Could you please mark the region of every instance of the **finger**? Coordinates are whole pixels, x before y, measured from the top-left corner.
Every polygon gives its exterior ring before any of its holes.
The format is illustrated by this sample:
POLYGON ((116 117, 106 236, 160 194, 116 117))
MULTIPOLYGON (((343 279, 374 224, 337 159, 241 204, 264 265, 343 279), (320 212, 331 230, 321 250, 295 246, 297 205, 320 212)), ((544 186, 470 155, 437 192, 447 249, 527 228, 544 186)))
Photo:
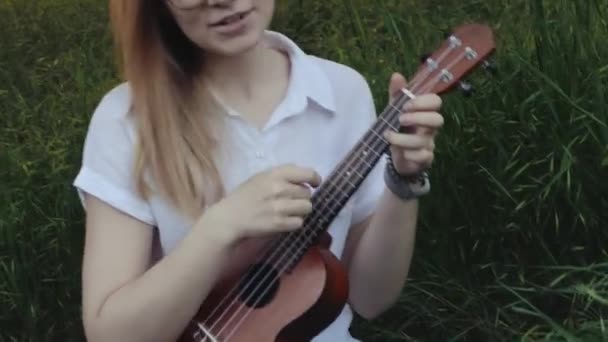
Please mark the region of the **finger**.
POLYGON ((409 101, 404 104, 404 110, 408 112, 423 111, 437 111, 441 108, 442 104, 442 98, 435 94, 424 94, 419 96, 414 99, 409 101))
POLYGON ((436 136, 437 130, 437 129, 427 127, 423 126, 411 126, 405 125, 407 126, 401 126, 403 127, 401 131, 403 133, 404 133, 426 137, 434 138, 436 136))
POLYGON ((304 216, 310 214, 312 211, 312 202, 309 200, 301 199, 287 200, 283 199, 277 201, 276 206, 277 214, 280 216, 287 216, 285 217, 294 216, 304 216))
POLYGON ((298 199, 294 199, 296 200, 292 200, 288 201, 289 205, 288 212, 285 213, 289 216, 304 216, 309 214, 312 213, 313 207, 312 208, 312 203, 310 200, 298 199))
POLYGON ((428 137, 412 134, 407 134, 399 133, 389 130, 384 134, 386 140, 393 146, 394 146, 406 149, 421 149, 429 146, 429 141, 428 137))
POLYGON ((427 149, 420 149, 416 150, 407 150, 403 151, 403 155, 405 160, 407 161, 426 166, 430 166, 432 164, 434 157, 434 153, 427 149))
POLYGON ((399 116, 399 120, 400 124, 404 126, 423 126, 428 128, 437 129, 443 126, 444 122, 444 119, 442 115, 436 112, 418 111, 417 112, 405 113, 399 116))
POLYGON ((303 224, 303 218, 298 216, 293 216, 285 218, 285 229, 292 231, 295 230, 302 228, 303 224))
POLYGON ((281 181, 272 184, 271 193, 272 198, 279 199, 296 199, 294 198, 303 199, 310 199, 312 196, 312 192, 311 188, 306 185, 298 184, 288 183, 281 181))
POLYGON ((275 169, 275 175, 280 178, 290 183, 301 184, 306 183, 313 187, 318 187, 321 183, 321 177, 314 169, 295 166, 296 165, 285 165, 275 169))
POLYGON ((389 92, 390 102, 392 103, 397 96, 401 89, 406 87, 407 86, 407 82, 403 75, 399 73, 393 73, 390 80, 389 85, 389 92))
POLYGON ((285 196, 286 196, 293 199, 310 199, 312 196, 312 189, 309 187, 305 185, 295 184, 288 184, 286 190, 285 196))
POLYGON ((277 217, 277 220, 275 224, 275 228, 281 231, 293 231, 298 229, 302 227, 303 225, 303 218, 299 216, 290 216, 286 217, 277 217))

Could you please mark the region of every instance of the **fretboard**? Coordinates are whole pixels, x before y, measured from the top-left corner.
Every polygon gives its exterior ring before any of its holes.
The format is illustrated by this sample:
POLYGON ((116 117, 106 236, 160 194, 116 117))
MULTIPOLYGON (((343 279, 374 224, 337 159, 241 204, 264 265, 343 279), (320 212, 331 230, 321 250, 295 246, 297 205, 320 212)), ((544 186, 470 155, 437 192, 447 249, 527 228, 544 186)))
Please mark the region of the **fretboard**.
POLYGON ((389 129, 395 131, 399 130, 400 125, 398 119, 401 112, 400 108, 411 98, 401 91, 399 97, 379 115, 377 120, 365 133, 351 149, 321 185, 312 198, 313 210, 311 214, 305 218, 303 229, 285 235, 275 242, 266 255, 266 260, 273 259, 272 255, 289 255, 289 258, 280 258, 282 265, 287 259, 287 268, 291 268, 311 246, 315 245, 322 233, 328 229, 335 218, 360 186, 385 153, 389 145, 382 134, 389 129))

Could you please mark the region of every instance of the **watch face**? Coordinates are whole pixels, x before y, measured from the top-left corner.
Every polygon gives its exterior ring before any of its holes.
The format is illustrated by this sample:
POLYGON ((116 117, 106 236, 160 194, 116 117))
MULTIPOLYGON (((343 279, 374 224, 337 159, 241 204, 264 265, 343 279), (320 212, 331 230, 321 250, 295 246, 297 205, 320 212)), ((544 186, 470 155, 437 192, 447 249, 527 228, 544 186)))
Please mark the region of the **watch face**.
POLYGON ((394 168, 394 166, 389 159, 389 164, 386 166, 384 175, 386 184, 391 191, 400 198, 404 200, 408 200, 414 198, 427 194, 430 190, 430 184, 427 171, 424 171, 419 174, 404 176, 399 174, 394 168))
POLYGON ((411 191, 418 195, 428 193, 430 189, 430 183, 428 179, 428 176, 426 172, 425 172, 420 175, 416 177, 415 177, 414 181, 410 184, 411 191))

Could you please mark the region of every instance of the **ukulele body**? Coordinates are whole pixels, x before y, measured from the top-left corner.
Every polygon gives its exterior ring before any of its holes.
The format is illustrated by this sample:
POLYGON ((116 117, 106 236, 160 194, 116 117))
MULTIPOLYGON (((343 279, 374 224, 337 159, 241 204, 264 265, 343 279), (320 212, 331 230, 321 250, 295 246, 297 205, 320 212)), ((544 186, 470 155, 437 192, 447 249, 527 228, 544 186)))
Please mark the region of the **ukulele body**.
POLYGON ((194 341, 225 342, 302 342, 311 340, 333 322, 341 312, 348 298, 348 279, 346 271, 341 263, 328 248, 331 238, 325 232, 321 243, 310 248, 302 257, 300 261, 290 272, 286 272, 279 278, 268 297, 259 297, 263 303, 257 305, 247 304, 246 298, 234 296, 222 303, 229 291, 239 284, 242 275, 238 275, 232 279, 219 283, 210 293, 193 320, 201 325, 197 328, 186 330, 179 340, 181 342, 194 341), (234 297, 239 298, 233 301, 234 297))

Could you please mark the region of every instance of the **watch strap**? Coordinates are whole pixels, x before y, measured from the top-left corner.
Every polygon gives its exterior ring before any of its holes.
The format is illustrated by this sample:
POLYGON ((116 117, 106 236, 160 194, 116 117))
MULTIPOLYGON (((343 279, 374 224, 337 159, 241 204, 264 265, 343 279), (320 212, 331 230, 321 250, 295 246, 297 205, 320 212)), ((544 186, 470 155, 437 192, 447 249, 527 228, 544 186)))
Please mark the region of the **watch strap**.
POLYGON ((414 175, 404 176, 399 174, 394 167, 392 160, 389 154, 384 174, 384 180, 387 187, 398 197, 404 200, 407 200, 420 197, 430 192, 430 182, 427 170, 414 175))

